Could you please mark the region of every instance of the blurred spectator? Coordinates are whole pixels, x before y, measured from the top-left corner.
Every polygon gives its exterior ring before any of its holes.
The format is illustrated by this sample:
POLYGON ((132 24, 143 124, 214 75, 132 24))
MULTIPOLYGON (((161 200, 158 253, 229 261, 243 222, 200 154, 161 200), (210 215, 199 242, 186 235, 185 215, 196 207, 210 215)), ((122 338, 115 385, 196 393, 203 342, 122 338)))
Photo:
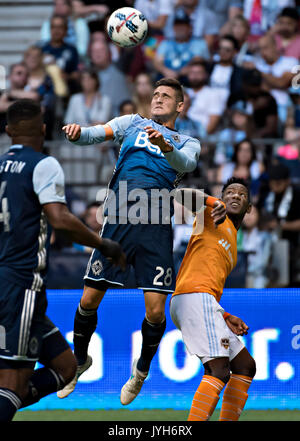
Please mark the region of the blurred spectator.
POLYGON ((284 132, 284 139, 286 140, 286 144, 279 146, 276 152, 276 157, 278 158, 279 162, 285 164, 289 169, 291 182, 296 184, 300 184, 300 132, 291 127, 287 127, 284 132))
POLYGON ((19 99, 27 98, 39 101, 40 97, 37 91, 33 90, 27 90, 25 89, 28 79, 28 70, 25 64, 23 62, 14 64, 10 67, 10 71, 8 81, 8 88, 4 91, 0 97, 0 133, 5 133, 6 119, 6 112, 9 106, 15 101, 19 99))
POLYGON ((220 1, 210 0, 179 0, 169 18, 166 25, 165 34, 167 38, 173 38, 173 24, 176 17, 181 18, 187 14, 190 18, 193 30, 192 36, 196 38, 202 37, 205 38, 209 50, 212 51, 217 40, 222 27, 226 22, 242 12, 242 1, 238 0, 224 0, 220 1))
POLYGON ((273 231, 279 231, 281 238, 288 240, 290 248, 290 287, 299 284, 297 269, 298 261, 297 261, 299 249, 300 217, 300 213, 299 209, 300 203, 300 188, 290 182, 290 173, 288 167, 282 164, 274 164, 268 169, 269 187, 269 191, 262 202, 262 206, 266 211, 274 216, 273 220, 269 222, 268 226, 273 231))
MULTIPOLYGON (((73 18, 72 15, 73 14, 72 7, 72 0, 54 0, 54 4, 53 15, 57 15, 61 16, 66 17, 68 22, 67 31, 64 42, 77 48, 79 56, 86 56, 89 40, 89 36, 90 32, 85 20, 82 18, 73 18)), ((49 19, 42 24, 40 38, 41 42, 44 43, 48 42, 51 38, 51 24, 49 19)))
POLYGON ((47 73, 43 60, 43 54, 40 48, 36 46, 32 46, 26 50, 24 54, 24 63, 28 70, 28 78, 25 90, 37 92, 39 96, 44 115, 44 120, 46 124, 46 139, 51 141, 54 127, 55 117, 55 102, 56 104, 54 89, 52 79, 47 73))
POLYGON ((177 273, 179 269, 186 250, 187 245, 193 229, 193 221, 194 219, 192 214, 189 210, 174 199, 174 206, 173 229, 173 251, 174 259, 175 273, 177 273))
POLYGON ((285 126, 287 129, 287 127, 292 128, 296 131, 300 132, 300 87, 290 87, 289 92, 290 100, 287 114, 287 118, 285 126))
POLYGON ((209 60, 210 54, 206 43, 204 39, 192 37, 192 29, 189 17, 187 16, 180 18, 175 18, 174 23, 174 38, 169 40, 163 40, 158 47, 153 62, 154 67, 162 77, 166 77, 177 78, 183 82, 188 70, 187 64, 197 58, 209 60))
POLYGON ((244 0, 244 10, 243 14, 249 22, 251 27, 251 31, 250 33, 252 37, 257 38, 261 36, 275 24, 278 15, 283 8, 287 7, 291 7, 295 6, 295 0, 244 0))
POLYGON ((226 35, 220 38, 218 54, 219 54, 219 61, 213 63, 210 70, 210 75, 209 86, 216 91, 220 108, 220 112, 223 112, 227 105, 227 101, 230 94, 238 93, 242 89, 243 69, 235 64, 234 60, 238 50, 239 49, 237 40, 230 35, 226 35))
POLYGON ((142 12, 148 21, 149 33, 151 35, 158 33, 162 34, 166 24, 168 16, 172 13, 173 5, 173 0, 135 0, 134 4, 134 8, 142 12))
POLYGON ((217 182, 220 184, 224 184, 231 176, 242 178, 250 182, 250 190, 252 199, 257 199, 261 176, 264 171, 264 165, 257 159, 256 148, 252 141, 249 139, 244 139, 235 145, 233 155, 231 161, 224 164, 219 167, 217 173, 217 182))
POLYGON ((97 14, 98 16, 103 18, 105 16, 110 12, 110 8, 108 6, 105 1, 89 0, 72 0, 72 2, 74 10, 74 14, 78 17, 86 17, 93 14, 97 14))
POLYGON ((246 288, 256 288, 258 289, 267 288, 269 283, 270 264, 272 248, 272 244, 275 239, 273 234, 268 231, 265 223, 263 217, 256 206, 253 205, 250 213, 246 214, 243 220, 242 229, 242 237, 241 250, 248 253, 247 262, 247 269, 246 288))
POLYGON ((65 124, 76 122, 78 124, 82 126, 87 126, 99 124, 104 124, 111 118, 112 112, 112 104, 109 97, 100 93, 100 83, 98 73, 92 69, 87 69, 81 72, 81 79, 80 81, 82 92, 71 96, 64 120, 65 124))
POLYGON ((41 48, 44 55, 44 63, 49 64, 54 63, 61 69, 64 78, 68 84, 70 94, 74 93, 78 91, 78 84, 79 74, 78 70, 79 64, 79 56, 76 48, 64 42, 67 31, 68 22, 66 17, 56 15, 51 17, 51 37, 50 41, 43 44, 41 48))
POLYGON ((250 44, 248 40, 250 32, 250 26, 248 22, 243 15, 237 15, 231 20, 229 25, 228 34, 233 36, 236 40, 238 44, 238 51, 235 58, 235 62, 237 66, 242 66, 244 62, 251 61, 253 60, 253 52, 250 44))
POLYGON ((291 81, 295 74, 292 73, 293 67, 297 65, 299 61, 295 58, 280 55, 279 50, 277 49, 274 37, 267 35, 260 39, 258 43, 259 47, 260 57, 255 63, 255 67, 261 72, 264 88, 269 91, 274 97, 277 103, 278 109, 278 114, 280 119, 284 124, 287 114, 288 100, 289 98, 287 90, 291 85, 291 81))
POLYGON ((227 111, 229 116, 228 124, 217 134, 217 141, 214 159, 215 164, 219 165, 231 159, 233 155, 234 149, 234 145, 241 141, 249 136, 252 126, 252 121, 251 117, 250 110, 246 104, 242 101, 237 102, 227 111))
POLYGON ((274 36, 276 42, 277 48, 281 54, 288 57, 292 57, 300 59, 300 44, 299 21, 299 14, 296 8, 284 8, 279 15, 276 23, 271 30, 274 36))
POLYGON ((120 104, 119 111, 119 116, 120 116, 137 113, 136 108, 136 104, 131 100, 125 100, 120 104))
POLYGON ((183 134, 197 138, 205 137, 206 133, 204 128, 201 123, 191 119, 188 115, 188 111, 190 107, 191 100, 187 92, 185 90, 184 95, 184 107, 176 120, 175 125, 175 129, 181 134, 183 134))
POLYGON ((139 74, 136 78, 134 82, 133 101, 136 107, 136 112, 145 118, 151 118, 151 103, 153 92, 153 82, 151 77, 148 73, 144 72, 139 74))
POLYGON ((189 64, 187 73, 188 85, 187 92, 191 100, 191 105, 188 111, 188 117, 194 121, 201 124, 207 134, 211 134, 215 132, 221 118, 222 110, 219 105, 217 95, 207 84, 209 76, 205 62, 195 61, 189 64))
POLYGON ((91 66, 97 70, 101 86, 100 90, 102 94, 108 96, 112 103, 112 110, 113 116, 117 116, 119 112, 119 105, 125 100, 131 98, 129 87, 127 83, 125 75, 119 70, 111 60, 111 54, 109 46, 107 42, 97 40, 92 43, 90 47, 90 56, 91 66))

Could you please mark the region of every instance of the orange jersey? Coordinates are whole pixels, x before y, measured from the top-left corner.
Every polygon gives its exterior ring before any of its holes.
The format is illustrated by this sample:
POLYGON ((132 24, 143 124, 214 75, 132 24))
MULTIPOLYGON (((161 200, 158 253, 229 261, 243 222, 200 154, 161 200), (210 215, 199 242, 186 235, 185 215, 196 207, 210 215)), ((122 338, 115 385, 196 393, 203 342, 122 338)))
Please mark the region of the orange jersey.
POLYGON ((226 279, 235 266, 237 261, 237 231, 233 223, 227 216, 224 222, 215 228, 211 214, 212 208, 206 207, 204 211, 204 225, 202 233, 199 224, 199 218, 196 216, 193 227, 193 231, 187 247, 186 252, 179 270, 176 281, 175 295, 186 293, 203 292, 212 294, 219 303, 222 294, 226 279))

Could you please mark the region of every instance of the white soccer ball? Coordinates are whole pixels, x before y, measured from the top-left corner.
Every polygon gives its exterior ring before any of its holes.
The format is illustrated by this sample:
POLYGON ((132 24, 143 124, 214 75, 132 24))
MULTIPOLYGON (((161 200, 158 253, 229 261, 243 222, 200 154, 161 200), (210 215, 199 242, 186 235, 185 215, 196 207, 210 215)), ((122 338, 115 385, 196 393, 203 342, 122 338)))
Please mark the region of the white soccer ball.
POLYGON ((121 47, 133 47, 138 45, 143 42, 147 34, 148 29, 148 25, 147 21, 145 17, 141 12, 134 8, 124 7, 114 11, 109 18, 107 24, 107 32, 111 40, 116 44, 121 47))

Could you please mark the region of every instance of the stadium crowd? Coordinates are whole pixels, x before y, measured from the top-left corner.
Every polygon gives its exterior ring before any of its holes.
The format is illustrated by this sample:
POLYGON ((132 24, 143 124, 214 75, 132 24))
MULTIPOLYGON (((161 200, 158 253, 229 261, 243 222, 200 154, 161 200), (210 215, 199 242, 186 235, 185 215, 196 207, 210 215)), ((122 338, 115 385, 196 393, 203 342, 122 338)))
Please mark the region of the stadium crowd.
MULTIPOLYGON (((185 90, 185 106, 177 121, 176 130, 201 139, 202 151, 197 170, 184 178, 179 186, 203 188, 212 195, 219 196, 223 184, 233 175, 249 180, 254 209, 246 218, 238 236, 239 264, 228 280, 228 286, 257 288, 300 285, 300 74, 300 2, 292 0, 133 0, 113 1, 73 0, 54 0, 52 13, 48 20, 41 24, 40 39, 27 49, 19 63, 12 65, 9 72, 8 87, 0 96, 0 133, 5 131, 5 111, 18 98, 31 98, 41 102, 47 126, 46 146, 54 157, 56 150, 51 148, 53 143, 61 143, 61 149, 67 149, 61 129, 62 125, 73 122, 86 126, 105 123, 113 117, 137 112, 146 117, 150 117, 150 103, 154 82, 163 77, 179 78, 185 90), (127 49, 118 48, 107 38, 105 22, 112 11, 123 6, 135 7, 146 16, 149 27, 148 36, 141 46, 127 49)), ((90 251, 69 242, 54 232, 52 241, 53 257, 50 262, 49 287, 72 287, 81 282, 90 251)), ((94 181, 103 187, 107 185, 117 159, 119 146, 111 142, 106 142, 85 151, 84 159, 99 163, 94 181)), ((96 232, 101 228, 101 201, 84 200, 73 185, 66 188, 70 208, 96 232)), ((182 221, 182 207, 176 206, 174 226, 174 240, 175 262, 178 269, 192 228, 192 221, 182 221)))

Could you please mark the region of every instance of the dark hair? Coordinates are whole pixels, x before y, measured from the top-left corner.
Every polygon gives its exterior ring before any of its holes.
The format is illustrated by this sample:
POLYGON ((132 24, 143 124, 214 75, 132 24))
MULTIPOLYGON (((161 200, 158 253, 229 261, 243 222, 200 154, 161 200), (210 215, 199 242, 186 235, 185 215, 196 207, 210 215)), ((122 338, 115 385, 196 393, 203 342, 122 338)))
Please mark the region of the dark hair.
POLYGON ((233 44, 234 48, 234 49, 238 51, 239 50, 239 46, 238 42, 236 38, 230 34, 225 34, 227 35, 223 35, 220 39, 220 40, 224 40, 224 39, 229 41, 233 44))
POLYGON ((15 125, 22 121, 29 121, 34 119, 38 116, 42 114, 41 108, 40 104, 30 99, 21 99, 16 101, 11 105, 9 107, 7 111, 7 121, 9 125, 15 125))
POLYGON ((269 180, 285 180, 289 179, 290 175, 290 171, 289 168, 285 165, 281 163, 279 164, 273 164, 268 168, 267 172, 269 180))
POLYGON ((296 8, 288 7, 285 8, 284 7, 278 16, 278 18, 281 17, 288 17, 293 19, 298 22, 299 20, 299 14, 296 8))
POLYGON ((127 104, 128 105, 133 105, 131 106, 135 107, 135 103, 131 100, 130 99, 126 99, 120 103, 119 108, 119 112, 121 112, 127 104))
POLYGON ((15 68, 19 66, 22 66, 23 67, 28 71, 26 64, 22 61, 17 63, 12 64, 9 68, 9 75, 11 75, 15 68))
POLYGON ((246 143, 250 144, 252 157, 250 163, 251 164, 256 158, 256 147, 254 143, 248 138, 244 138, 234 146, 234 152, 232 158, 232 162, 237 162, 237 157, 239 149, 239 148, 241 145, 242 144, 246 142, 246 143))
POLYGON ((95 80, 96 84, 96 88, 97 90, 100 89, 101 84, 99 76, 96 69, 92 68, 85 68, 81 73, 81 79, 83 74, 88 74, 91 78, 95 80))
POLYGON ((208 75, 208 67, 206 62, 202 60, 198 59, 196 59, 192 60, 192 61, 188 63, 188 67, 199 66, 203 68, 206 72, 208 75))
POLYGON ((183 88, 181 84, 178 80, 171 78, 161 78, 163 79, 157 81, 154 86, 154 90, 161 86, 166 86, 171 88, 176 91, 177 102, 182 102, 184 101, 184 97, 183 88))
POLYGON ((50 22, 52 25, 53 20, 58 18, 62 20, 64 23, 65 30, 66 29, 68 29, 68 18, 62 15, 57 14, 53 14, 55 15, 52 15, 50 22))
POLYGON ((227 187, 233 184, 239 184, 244 186, 247 190, 248 196, 248 200, 250 200, 250 194, 249 185, 247 181, 245 179, 236 177, 232 176, 234 177, 229 178, 222 188, 222 197, 227 187))

